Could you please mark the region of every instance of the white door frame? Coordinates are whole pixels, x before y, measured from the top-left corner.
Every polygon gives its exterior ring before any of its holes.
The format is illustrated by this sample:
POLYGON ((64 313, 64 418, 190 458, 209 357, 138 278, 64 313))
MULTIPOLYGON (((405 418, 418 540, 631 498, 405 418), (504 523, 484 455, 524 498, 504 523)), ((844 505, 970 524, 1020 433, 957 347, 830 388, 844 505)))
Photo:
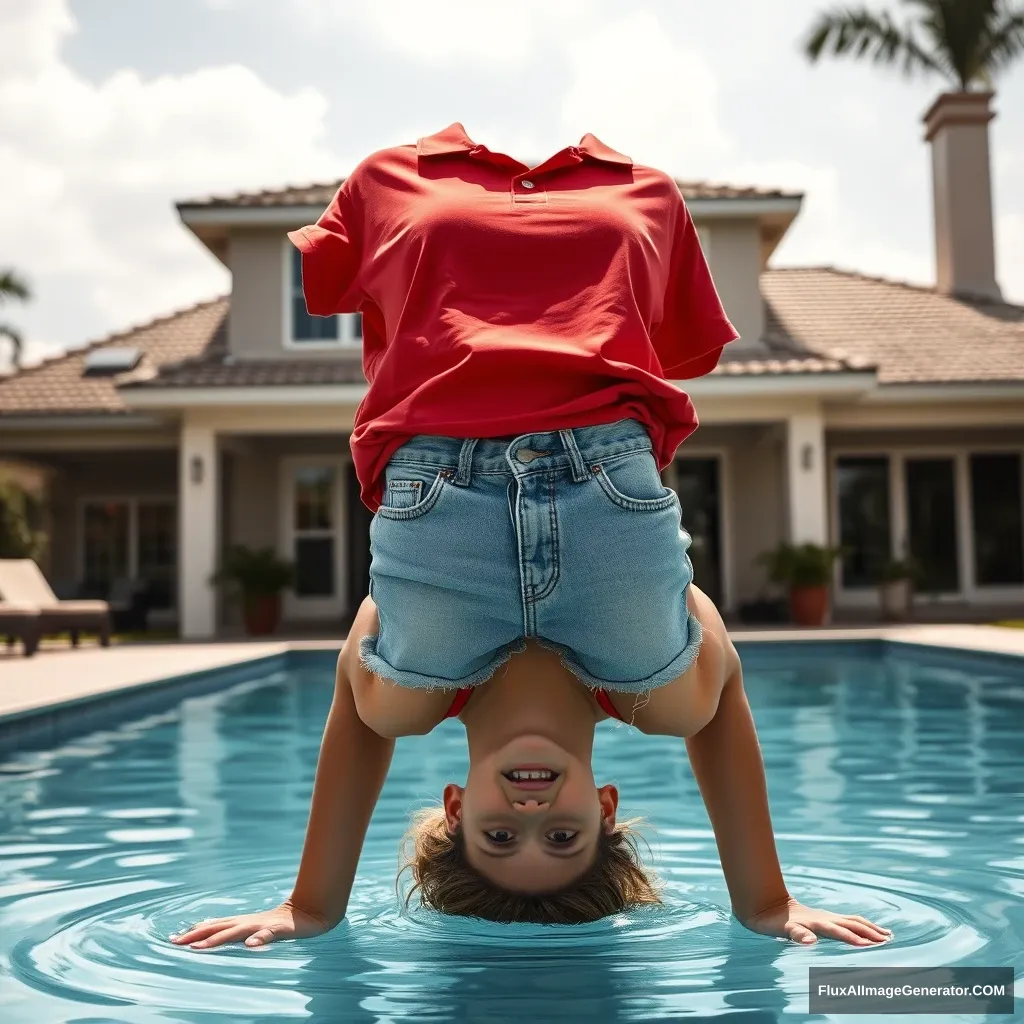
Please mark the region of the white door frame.
MULTIPOLYGON (((889 485, 891 554, 895 559, 902 556, 902 546, 907 537, 908 523, 905 465, 909 458, 948 458, 953 460, 960 591, 940 595, 915 594, 914 601, 920 604, 948 603, 997 604, 1024 601, 1024 586, 978 585, 975 580, 973 515, 970 486, 970 456, 977 454, 1016 454, 1022 461, 1022 479, 1024 479, 1024 449, 1018 444, 971 444, 962 446, 938 445, 908 445, 883 448, 837 446, 829 449, 829 514, 831 534, 837 543, 839 536, 838 494, 836 484, 838 459, 843 458, 887 458, 889 462, 889 485)), ((835 593, 837 606, 853 608, 877 607, 880 599, 876 588, 842 588, 841 567, 837 564, 835 578, 835 593)))
MULTIPOLYGON (((718 489, 718 526, 720 549, 720 566, 721 610, 727 612, 733 611, 734 585, 733 545, 731 541, 732 517, 731 511, 732 497, 729 452, 728 447, 707 447, 686 445, 685 454, 679 454, 666 469, 664 475, 666 485, 676 491, 678 482, 678 462, 704 459, 717 461, 718 489)), ((686 526, 684 508, 683 513, 683 526, 686 526)))
POLYGON ((345 498, 345 467, 347 461, 340 455, 310 455, 283 456, 280 462, 279 550, 282 557, 292 561, 297 533, 295 522, 294 482, 297 471, 304 468, 331 469, 334 473, 334 485, 332 489, 333 528, 326 532, 334 537, 334 571, 335 593, 329 597, 300 597, 290 590, 285 593, 283 605, 284 618, 296 620, 335 619, 347 613, 347 591, 345 574, 347 569, 347 522, 345 498))

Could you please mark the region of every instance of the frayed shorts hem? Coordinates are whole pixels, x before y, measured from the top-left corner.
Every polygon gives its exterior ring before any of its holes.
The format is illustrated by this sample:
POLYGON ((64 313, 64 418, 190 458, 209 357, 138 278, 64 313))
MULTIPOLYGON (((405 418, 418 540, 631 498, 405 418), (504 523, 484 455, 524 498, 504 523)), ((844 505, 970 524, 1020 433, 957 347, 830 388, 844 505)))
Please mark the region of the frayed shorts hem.
POLYGON ((687 642, 682 652, 664 667, 646 678, 630 681, 603 679, 589 672, 580 664, 575 655, 570 649, 539 637, 535 641, 541 646, 558 654, 563 666, 589 688, 617 692, 640 694, 668 684, 690 669, 698 658, 702 641, 702 625, 694 613, 687 611, 687 642))
POLYGON ((378 635, 363 636, 360 642, 360 661, 366 669, 375 675, 404 687, 431 690, 453 690, 477 686, 485 682, 515 654, 526 650, 526 640, 521 638, 511 642, 498 649, 490 661, 483 667, 462 677, 456 678, 437 677, 406 670, 400 670, 391 665, 377 654, 378 635))

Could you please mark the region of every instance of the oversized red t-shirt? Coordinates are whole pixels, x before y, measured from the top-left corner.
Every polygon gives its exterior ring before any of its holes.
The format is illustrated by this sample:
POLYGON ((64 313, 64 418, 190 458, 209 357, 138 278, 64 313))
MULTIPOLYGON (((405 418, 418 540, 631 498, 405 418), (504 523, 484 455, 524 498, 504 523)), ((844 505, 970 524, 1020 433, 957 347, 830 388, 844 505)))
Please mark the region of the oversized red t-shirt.
POLYGON ((458 122, 434 136, 372 154, 352 172, 317 223, 288 234, 302 254, 303 288, 309 314, 325 316, 354 311, 363 313, 363 368, 370 387, 356 414, 351 447, 364 502, 374 511, 380 505, 383 471, 393 452, 415 434, 494 437, 636 419, 648 427, 661 468, 670 463, 679 445, 698 425, 689 397, 668 380, 699 377, 713 370, 725 345, 738 337, 723 309, 678 186, 667 174, 632 162, 590 135, 533 168, 472 141, 458 122))

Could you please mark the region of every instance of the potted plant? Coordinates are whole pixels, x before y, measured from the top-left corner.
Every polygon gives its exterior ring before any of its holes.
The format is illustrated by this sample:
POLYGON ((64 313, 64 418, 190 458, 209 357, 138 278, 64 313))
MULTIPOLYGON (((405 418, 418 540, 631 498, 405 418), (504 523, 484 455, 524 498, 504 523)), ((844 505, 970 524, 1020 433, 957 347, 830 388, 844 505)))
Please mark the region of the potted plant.
POLYGON ((910 559, 892 559, 883 566, 879 583, 880 603, 883 618, 892 621, 903 621, 908 617, 910 609, 916 570, 910 559))
POLYGON ((821 626, 828 620, 830 609, 830 588, 835 560, 841 553, 840 549, 809 543, 797 545, 782 541, 775 549, 760 556, 759 562, 766 568, 770 582, 787 587, 790 618, 794 624, 802 626, 821 626))
POLYGON ((282 592, 292 585, 294 576, 293 564, 279 557, 272 548, 253 549, 243 546, 235 546, 229 550, 221 567, 214 577, 214 584, 230 586, 241 597, 245 630, 249 636, 263 636, 274 633, 280 618, 282 592))

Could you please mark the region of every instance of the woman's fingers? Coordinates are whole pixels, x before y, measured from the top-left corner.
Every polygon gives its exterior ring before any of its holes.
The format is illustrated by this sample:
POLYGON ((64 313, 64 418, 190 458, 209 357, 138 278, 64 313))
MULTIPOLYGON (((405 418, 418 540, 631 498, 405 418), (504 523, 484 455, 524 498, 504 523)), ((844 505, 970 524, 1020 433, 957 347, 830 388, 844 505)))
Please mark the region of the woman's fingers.
POLYGON ((816 942, 816 936, 813 931, 803 925, 793 921, 788 921, 785 926, 785 931, 786 937, 793 941, 803 944, 812 944, 816 942))
POLYGON ((241 941, 253 933, 255 925, 251 923, 242 923, 227 927, 215 932, 206 938, 190 944, 194 948, 211 948, 233 942, 241 941))
POLYGON ((890 932, 858 916, 849 916, 844 918, 839 922, 853 932, 876 943, 887 941, 891 936, 890 932))
POLYGON ((856 933, 839 921, 835 920, 827 920, 819 923, 815 929, 819 935, 839 940, 851 945, 860 946, 875 944, 871 940, 856 933))
POLYGON ((248 937, 245 941, 246 946, 257 948, 271 943, 275 937, 274 931, 270 927, 265 927, 260 929, 248 937))
POLYGON ((225 918, 198 923, 185 932, 170 937, 172 942, 182 945, 186 945, 198 940, 203 939, 237 920, 232 918, 225 918))
POLYGON ((887 929, 872 922, 859 915, 846 915, 844 919, 846 923, 854 922, 869 929, 873 933, 879 935, 883 939, 891 938, 892 934, 891 930, 887 929))

